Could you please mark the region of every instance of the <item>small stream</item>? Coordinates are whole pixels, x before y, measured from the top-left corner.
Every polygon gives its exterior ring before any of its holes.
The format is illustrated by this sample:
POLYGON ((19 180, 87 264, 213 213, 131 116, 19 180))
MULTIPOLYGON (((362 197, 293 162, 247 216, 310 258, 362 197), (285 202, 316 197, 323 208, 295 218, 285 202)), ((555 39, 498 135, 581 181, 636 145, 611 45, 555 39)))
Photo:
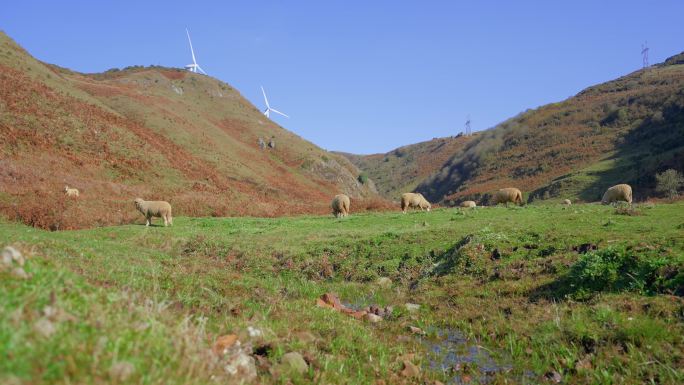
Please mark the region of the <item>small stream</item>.
POLYGON ((453 384, 479 383, 485 384, 491 381, 499 373, 507 373, 514 367, 509 364, 501 364, 496 362, 486 349, 470 343, 462 333, 456 330, 432 328, 427 330, 427 336, 419 336, 418 339, 428 352, 428 360, 427 365, 430 370, 444 372, 449 379, 448 383, 453 384), (470 378, 469 382, 463 381, 466 376, 470 378))

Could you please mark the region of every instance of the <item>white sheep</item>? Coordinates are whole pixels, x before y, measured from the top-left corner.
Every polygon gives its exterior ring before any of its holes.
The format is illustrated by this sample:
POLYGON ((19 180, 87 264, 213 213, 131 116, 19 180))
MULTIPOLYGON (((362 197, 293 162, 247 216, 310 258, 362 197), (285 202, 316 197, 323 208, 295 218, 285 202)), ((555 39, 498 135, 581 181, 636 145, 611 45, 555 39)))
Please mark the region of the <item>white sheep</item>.
POLYGON ((504 188, 497 191, 494 197, 493 204, 496 205, 500 203, 505 203, 507 207, 509 202, 522 205, 523 203, 522 194, 520 190, 516 188, 504 188))
POLYGON ((403 213, 406 214, 408 208, 413 207, 417 207, 421 209, 421 211, 426 210, 429 212, 431 209, 431 205, 424 197, 421 193, 404 193, 401 197, 401 208, 403 213))
POLYGON ((472 201, 473 200, 469 200, 467 201, 461 202, 460 205, 461 208, 474 208, 477 206, 476 202, 472 201))
POLYGON ((79 197, 79 190, 75 188, 69 188, 66 184, 64 190, 64 191, 67 197, 79 197))
POLYGON ((338 218, 345 217, 349 215, 350 207, 350 199, 347 195, 343 194, 339 194, 334 197, 331 206, 333 211, 333 215, 338 218))
POLYGON ((572 202, 568 199, 564 199, 562 203, 564 205, 568 205, 568 206, 572 204, 572 202))
POLYGON ((601 203, 605 205, 609 204, 613 202, 624 201, 630 204, 632 203, 632 189, 630 185, 626 184, 618 184, 607 189, 602 198, 601 203))
POLYGON ((164 226, 172 225, 172 210, 171 206, 168 202, 164 201, 145 201, 140 198, 136 198, 134 202, 137 209, 145 216, 146 220, 146 226, 150 226, 152 217, 160 217, 164 219, 164 226))

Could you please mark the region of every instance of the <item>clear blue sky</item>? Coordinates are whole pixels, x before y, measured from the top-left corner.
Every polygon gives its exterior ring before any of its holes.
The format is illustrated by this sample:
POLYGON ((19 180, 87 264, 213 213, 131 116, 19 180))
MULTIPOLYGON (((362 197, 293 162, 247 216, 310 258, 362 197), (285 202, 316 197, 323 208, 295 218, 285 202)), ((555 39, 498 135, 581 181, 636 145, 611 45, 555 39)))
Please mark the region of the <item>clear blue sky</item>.
POLYGON ((180 68, 191 61, 184 28, 189 27, 199 64, 211 75, 231 84, 261 109, 263 104, 259 88, 263 83, 272 105, 293 118, 273 117, 278 123, 326 149, 363 153, 384 152, 399 146, 441 136, 453 135, 462 130, 467 114, 471 114, 473 130, 484 130, 526 109, 567 98, 586 87, 632 72, 641 66, 640 45, 647 39, 652 64, 684 50, 684 0, 644 1, 520 1, 174 1, 21 1, 5 1, 0 10, 0 28, 41 60, 84 72, 99 72, 115 67, 155 64, 180 68))

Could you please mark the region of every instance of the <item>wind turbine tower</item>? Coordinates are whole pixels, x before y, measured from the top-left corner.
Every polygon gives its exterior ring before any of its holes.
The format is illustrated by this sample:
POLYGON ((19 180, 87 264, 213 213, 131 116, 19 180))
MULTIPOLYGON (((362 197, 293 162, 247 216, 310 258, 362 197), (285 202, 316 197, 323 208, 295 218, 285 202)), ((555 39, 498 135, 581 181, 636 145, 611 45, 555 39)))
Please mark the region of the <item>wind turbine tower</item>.
POLYGON ((281 115, 286 117, 289 118, 289 116, 271 107, 270 106, 264 89, 262 85, 261 87, 262 93, 264 97, 266 108, 263 113, 266 117, 270 118, 270 112, 274 112, 281 115))
POLYGON ((647 45, 647 42, 644 42, 644 44, 642 44, 642 51, 641 51, 643 59, 643 68, 647 68, 649 65, 649 61, 648 57, 649 49, 647 45))
POLYGON ((205 75, 207 75, 205 71, 198 65, 196 60, 193 48, 188 29, 186 27, 186 32, 188 39, 191 51, 193 63, 191 64, 186 65, 185 68, 186 69, 191 72, 195 73, 200 72, 205 75))

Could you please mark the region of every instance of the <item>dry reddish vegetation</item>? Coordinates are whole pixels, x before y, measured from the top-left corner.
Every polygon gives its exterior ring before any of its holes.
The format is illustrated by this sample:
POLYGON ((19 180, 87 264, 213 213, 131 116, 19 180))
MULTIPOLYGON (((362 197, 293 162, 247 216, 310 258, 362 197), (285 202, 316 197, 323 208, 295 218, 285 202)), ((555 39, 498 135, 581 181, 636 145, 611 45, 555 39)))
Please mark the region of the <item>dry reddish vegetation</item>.
POLYGON ((402 192, 411 191, 422 181, 444 166, 453 155, 472 139, 472 137, 459 136, 457 137, 437 138, 427 141, 401 147, 384 154, 375 154, 363 156, 348 154, 342 154, 347 157, 358 167, 366 172, 376 185, 380 193, 386 198, 396 200, 402 192))
MULTIPOLYGON (((13 55, 0 55, 0 160, 0 213, 7 217, 38 227, 57 230, 142 221, 131 202, 136 198, 168 200, 174 206, 174 215, 207 216, 276 216, 307 213, 328 214, 331 197, 342 191, 359 198, 371 198, 373 194, 354 185, 337 183, 341 180, 354 181, 358 172, 342 164, 320 175, 302 168, 307 159, 320 159, 326 153, 277 126, 265 118, 236 92, 213 79, 172 69, 149 69, 137 68, 87 76, 38 63, 1 34, 0 45, 13 55), (257 136, 277 138, 277 149, 264 151, 257 147, 257 136), (201 95, 183 98, 171 90, 172 83, 183 88, 201 95), (78 198, 66 198, 63 192, 64 185, 77 188, 82 192, 78 198), (209 91, 218 87, 233 94, 222 100, 214 97, 209 91), (30 71, 25 71, 25 61, 33 65, 30 71)), ((382 203, 370 200, 364 207, 382 207, 382 203)))
MULTIPOLYGON (((599 191, 619 181, 633 184, 639 195, 644 196, 652 188, 654 173, 663 167, 684 170, 684 86, 684 65, 659 65, 586 90, 564 102, 551 104, 522 114, 488 131, 479 134, 478 138, 455 153, 447 165, 423 182, 417 189, 435 200, 461 200, 480 197, 484 194, 503 187, 515 186, 526 192, 539 192, 555 180, 612 156, 617 161, 613 168, 595 174, 598 180, 575 181, 579 199, 594 200, 600 198, 599 191)), ((549 190, 557 195, 563 190, 559 188, 549 190)))

